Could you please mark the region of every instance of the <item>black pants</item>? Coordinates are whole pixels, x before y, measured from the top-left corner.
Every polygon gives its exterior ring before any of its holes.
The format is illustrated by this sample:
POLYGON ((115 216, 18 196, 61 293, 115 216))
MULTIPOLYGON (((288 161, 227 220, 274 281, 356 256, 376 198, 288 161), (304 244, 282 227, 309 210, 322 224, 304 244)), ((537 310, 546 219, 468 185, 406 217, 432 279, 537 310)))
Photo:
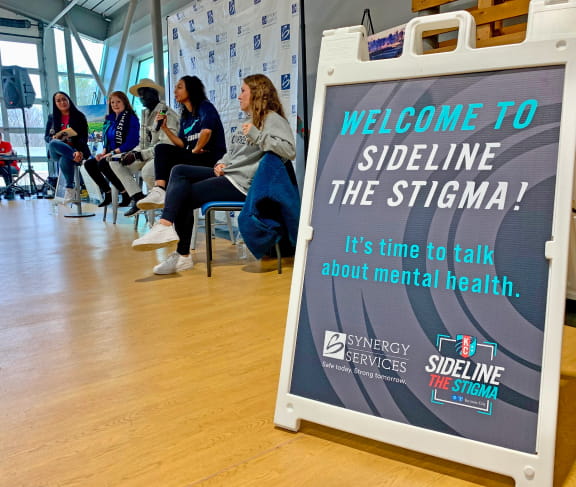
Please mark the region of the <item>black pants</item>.
POLYGON ((184 164, 212 168, 221 158, 223 154, 208 152, 197 154, 193 154, 190 150, 167 144, 157 144, 155 147, 154 164, 155 172, 155 180, 169 181, 171 170, 177 165, 184 164))
POLYGON ((245 201, 246 196, 241 192, 224 176, 216 177, 212 168, 183 165, 177 165, 172 171, 170 178, 170 185, 166 193, 165 206, 162 214, 163 218, 173 223, 180 239, 177 248, 179 254, 187 256, 190 252, 191 238, 194 222, 193 210, 200 207, 205 203, 212 201, 245 201))
POLYGON ((104 193, 110 191, 109 181, 117 188, 119 192, 124 192, 125 190, 120 180, 112 170, 106 158, 102 158, 99 162, 94 158, 90 158, 83 164, 89 174, 99 187, 100 191, 104 193))

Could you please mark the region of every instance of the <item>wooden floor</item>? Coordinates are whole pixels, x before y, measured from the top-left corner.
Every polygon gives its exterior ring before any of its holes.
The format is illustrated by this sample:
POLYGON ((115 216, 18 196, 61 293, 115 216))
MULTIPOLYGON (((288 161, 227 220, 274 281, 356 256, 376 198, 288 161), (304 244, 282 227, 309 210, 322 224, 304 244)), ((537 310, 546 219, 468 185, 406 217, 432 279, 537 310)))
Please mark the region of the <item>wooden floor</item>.
MULTIPOLYGON (((165 252, 136 253, 129 246, 136 234, 129 220, 121 217, 116 225, 101 222, 101 215, 86 219, 64 219, 62 207, 56 212, 48 200, 1 201, 0 206, 0 268, 2 272, 0 299, 0 487, 41 487, 340 486, 449 487, 514 485, 511 479, 304 422, 298 434, 273 427, 273 417, 292 266, 287 258, 283 275, 276 274, 275 261, 242 263, 229 241, 217 240, 213 278, 206 278, 203 244, 194 253, 196 268, 176 276, 153 276, 151 269, 165 252)), ((576 328, 567 327, 560 402, 555 487, 576 486, 576 328)))

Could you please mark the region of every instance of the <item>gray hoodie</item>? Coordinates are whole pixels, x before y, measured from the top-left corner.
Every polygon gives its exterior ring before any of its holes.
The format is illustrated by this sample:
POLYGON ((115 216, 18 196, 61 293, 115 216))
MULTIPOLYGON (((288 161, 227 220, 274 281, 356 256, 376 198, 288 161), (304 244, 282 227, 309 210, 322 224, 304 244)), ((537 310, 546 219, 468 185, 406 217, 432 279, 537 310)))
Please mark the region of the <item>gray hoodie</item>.
MULTIPOLYGON (((294 160, 296 153, 293 132, 287 120, 275 112, 270 112, 266 115, 261 131, 252 125, 247 135, 238 132, 233 135, 229 150, 217 164, 225 164, 224 175, 239 191, 246 195, 250 187, 260 160, 265 152, 272 151, 284 160, 294 160)), ((250 119, 244 123, 251 123, 250 119)))

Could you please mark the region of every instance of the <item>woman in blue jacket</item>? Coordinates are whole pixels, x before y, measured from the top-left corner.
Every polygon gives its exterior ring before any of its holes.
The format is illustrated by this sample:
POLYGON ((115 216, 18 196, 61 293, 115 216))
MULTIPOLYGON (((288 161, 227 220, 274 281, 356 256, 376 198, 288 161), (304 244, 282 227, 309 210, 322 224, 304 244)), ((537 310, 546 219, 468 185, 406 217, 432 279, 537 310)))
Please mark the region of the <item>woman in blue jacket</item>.
POLYGON ((131 150, 138 145, 140 129, 139 120, 125 93, 120 91, 115 91, 108 96, 108 111, 103 130, 103 151, 84 163, 86 170, 99 187, 105 197, 98 207, 104 207, 111 203, 111 190, 109 182, 117 188, 122 198, 120 206, 129 206, 131 199, 120 181, 109 165, 109 158, 131 150))

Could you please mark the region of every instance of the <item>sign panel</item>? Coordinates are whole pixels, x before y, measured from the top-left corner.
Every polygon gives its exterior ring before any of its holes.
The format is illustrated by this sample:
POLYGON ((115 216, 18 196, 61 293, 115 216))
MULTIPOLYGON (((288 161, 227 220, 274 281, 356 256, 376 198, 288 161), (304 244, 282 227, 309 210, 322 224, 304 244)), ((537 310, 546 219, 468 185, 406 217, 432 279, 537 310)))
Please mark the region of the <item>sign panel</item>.
POLYGON ((307 252, 290 389, 290 394, 405 424, 528 453, 536 453, 548 272, 545 245, 551 238, 565 67, 547 66, 327 87, 311 221, 314 233, 307 252))

